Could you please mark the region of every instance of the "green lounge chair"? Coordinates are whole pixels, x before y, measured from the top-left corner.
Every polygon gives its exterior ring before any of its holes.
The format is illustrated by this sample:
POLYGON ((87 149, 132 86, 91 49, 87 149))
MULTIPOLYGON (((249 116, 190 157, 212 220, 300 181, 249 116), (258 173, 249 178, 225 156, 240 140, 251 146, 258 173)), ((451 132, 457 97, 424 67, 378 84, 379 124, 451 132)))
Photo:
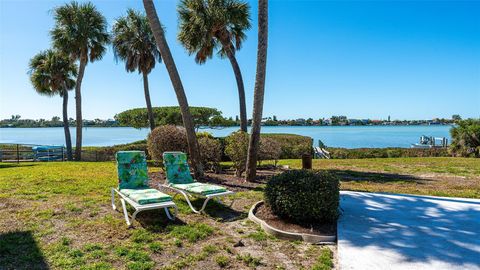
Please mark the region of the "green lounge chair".
POLYGON ((160 190, 165 191, 171 191, 177 193, 174 195, 182 194, 190 207, 195 213, 199 213, 203 212, 209 200, 213 198, 222 203, 220 197, 233 194, 235 193, 220 186, 202 183, 197 182, 192 178, 187 160, 186 154, 182 152, 163 152, 163 162, 165 167, 166 177, 166 184, 159 186, 160 190), (206 198, 200 210, 197 210, 192 206, 189 197, 197 197, 206 198))
POLYGON ((118 189, 112 188, 111 195, 112 206, 114 210, 116 209, 115 202, 115 192, 119 195, 127 225, 130 226, 138 213, 142 211, 163 208, 167 216, 170 220, 174 220, 177 213, 177 208, 172 199, 172 197, 148 186, 148 172, 145 155, 144 151, 120 151, 116 153, 117 168, 119 183, 118 189), (126 202, 131 205, 135 210, 130 221, 129 219, 125 201, 126 202), (168 209, 170 207, 174 209, 174 215, 172 216, 168 209))

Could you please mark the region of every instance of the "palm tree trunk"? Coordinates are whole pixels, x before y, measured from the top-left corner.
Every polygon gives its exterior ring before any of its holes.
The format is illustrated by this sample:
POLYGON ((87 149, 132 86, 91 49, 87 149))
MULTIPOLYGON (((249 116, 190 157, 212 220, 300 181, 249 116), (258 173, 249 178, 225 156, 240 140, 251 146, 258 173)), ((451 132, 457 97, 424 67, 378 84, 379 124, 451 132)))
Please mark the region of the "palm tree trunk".
POLYGON ((150 128, 152 131, 155 127, 155 124, 153 111, 150 98, 149 89, 148 76, 146 72, 142 72, 143 77, 144 91, 146 101, 147 111, 149 122, 150 128))
POLYGON ((230 61, 234 72, 237 84, 238 92, 239 96, 240 118, 240 127, 242 131, 247 132, 247 122, 246 105, 244 85, 242 76, 240 68, 236 59, 235 55, 230 46, 230 48, 225 48, 225 50, 230 61))
POLYGON ((87 57, 86 52, 82 52, 80 60, 79 70, 75 87, 76 114, 76 137, 75 160, 77 161, 81 161, 82 139, 82 132, 83 124, 81 98, 81 86, 87 61, 87 57))
POLYGON ((65 137, 67 154, 67 159, 68 161, 72 161, 72 148, 71 137, 69 128, 68 113, 67 106, 68 108, 68 90, 66 90, 66 86, 65 84, 65 88, 63 91, 63 121, 65 137))
POLYGON ((154 35, 156 42, 161 54, 177 97, 181 111, 183 123, 186 130, 188 146, 189 148, 190 159, 193 166, 195 177, 203 176, 203 166, 201 162, 198 144, 195 132, 194 124, 189 110, 189 106, 179 74, 164 35, 164 32, 157 14, 154 4, 152 0, 143 0, 144 7, 149 21, 150 26, 154 35))
POLYGON ((255 82, 254 93, 253 116, 252 128, 249 143, 246 171, 246 181, 253 181, 256 176, 256 169, 258 154, 260 137, 261 123, 263 110, 265 83, 267 52, 268 30, 268 0, 259 0, 258 27, 259 30, 258 35, 257 60, 256 78, 255 82))

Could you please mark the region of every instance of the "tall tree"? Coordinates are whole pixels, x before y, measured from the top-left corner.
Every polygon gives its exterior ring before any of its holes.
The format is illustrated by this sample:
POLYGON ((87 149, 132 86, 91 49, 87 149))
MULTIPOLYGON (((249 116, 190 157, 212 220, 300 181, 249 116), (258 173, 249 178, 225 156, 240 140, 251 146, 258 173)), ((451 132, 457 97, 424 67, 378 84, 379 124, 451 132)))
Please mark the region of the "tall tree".
POLYGON ((260 138, 261 123, 263 110, 266 70, 267 53, 268 37, 268 0, 259 0, 258 3, 258 36, 257 59, 256 77, 254 90, 253 118, 247 158, 246 177, 246 181, 254 181, 256 174, 256 167, 258 158, 258 154, 260 138))
POLYGON ((82 108, 81 87, 86 65, 89 61, 93 62, 102 58, 106 51, 106 46, 110 40, 107 30, 107 25, 105 17, 99 12, 93 4, 89 2, 80 4, 74 1, 56 8, 54 12, 55 25, 51 33, 54 46, 74 60, 79 60, 79 69, 75 89, 76 111, 76 137, 75 160, 81 160, 82 138, 82 129, 83 125, 82 114, 82 108))
POLYGON ((164 35, 164 32, 157 14, 154 4, 152 0, 143 0, 145 10, 158 47, 162 56, 175 92, 181 111, 183 123, 186 130, 188 144, 190 157, 194 170, 195 176, 198 177, 203 175, 203 166, 201 162, 198 144, 195 132, 195 128, 190 111, 186 95, 179 75, 168 45, 164 35))
POLYGON ((154 115, 151 103, 149 90, 148 75, 155 66, 156 62, 161 62, 161 55, 157 47, 154 36, 152 32, 146 16, 129 8, 126 16, 117 19, 113 27, 113 38, 112 42, 115 58, 124 61, 127 72, 133 72, 137 70, 143 75, 144 93, 146 102, 149 125, 152 131, 155 127, 154 115))
POLYGON ((211 58, 215 50, 219 47, 218 54, 221 58, 228 58, 232 66, 237 84, 239 98, 240 116, 240 122, 241 130, 247 132, 247 119, 245 93, 243 80, 240 68, 235 56, 235 52, 241 48, 242 43, 246 37, 245 32, 251 27, 250 20, 249 7, 247 3, 237 0, 182 0, 178 7, 180 23, 180 30, 178 36, 179 40, 190 54, 195 54, 195 61, 199 64, 205 63, 207 59, 211 58))
POLYGON ((49 96, 60 95, 63 99, 63 122, 67 154, 67 160, 72 160, 72 147, 67 110, 68 104, 68 90, 74 89, 75 83, 75 76, 77 76, 77 66, 66 56, 54 50, 46 50, 35 55, 30 61, 29 66, 30 79, 34 88, 39 94, 49 96))

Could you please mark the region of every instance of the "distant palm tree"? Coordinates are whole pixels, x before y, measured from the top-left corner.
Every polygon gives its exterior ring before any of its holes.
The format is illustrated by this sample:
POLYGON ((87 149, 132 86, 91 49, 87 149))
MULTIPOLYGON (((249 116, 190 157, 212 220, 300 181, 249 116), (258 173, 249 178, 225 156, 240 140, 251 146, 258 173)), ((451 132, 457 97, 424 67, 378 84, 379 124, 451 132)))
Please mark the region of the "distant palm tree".
POLYGON ((149 92, 148 75, 155 66, 156 61, 161 62, 161 56, 156 44, 155 40, 146 16, 129 8, 126 16, 118 18, 113 27, 113 39, 112 41, 115 57, 125 61, 125 67, 128 72, 133 72, 137 70, 143 75, 144 91, 146 102, 148 117, 151 130, 155 129, 154 117, 149 92))
POLYGON ((247 158, 246 177, 246 181, 254 181, 256 174, 256 168, 258 156, 260 137, 261 123, 263 110, 265 83, 267 53, 268 37, 268 0, 259 0, 258 3, 258 32, 257 62, 256 77, 254 91, 253 118, 247 158))
POLYGON ((195 132, 195 128, 185 92, 173 58, 170 51, 168 44, 165 38, 164 32, 157 14, 154 4, 152 0, 143 0, 144 6, 150 26, 155 37, 156 42, 161 54, 177 97, 182 116, 183 123, 186 130, 187 140, 189 149, 190 159, 192 163, 196 178, 203 175, 203 167, 200 156, 199 148, 195 132))
POLYGON ((82 137, 82 130, 83 122, 82 118, 81 93, 81 87, 85 69, 88 61, 93 62, 102 58, 106 51, 106 46, 110 40, 107 30, 107 25, 106 20, 93 4, 89 2, 80 4, 74 1, 59 7, 54 10, 55 25, 51 33, 53 41, 54 47, 66 54, 73 60, 79 60, 79 70, 75 87, 76 111, 76 137, 75 160, 81 160, 82 137))
POLYGON ((72 147, 67 110, 68 102, 68 90, 75 88, 75 78, 77 75, 77 67, 67 56, 63 55, 57 51, 52 50, 48 50, 39 53, 31 59, 29 65, 31 82, 34 88, 39 94, 49 96, 60 95, 63 99, 63 122, 65 137, 67 152, 67 160, 72 160, 72 147))
POLYGON ((239 97, 241 130, 247 132, 247 121, 245 91, 241 71, 235 56, 235 51, 240 49, 242 44, 246 37, 245 32, 251 27, 250 20, 249 7, 247 3, 237 0, 182 0, 178 7, 180 23, 180 30, 178 35, 178 39, 189 52, 191 54, 196 53, 195 61, 200 64, 205 63, 208 58, 212 58, 215 49, 219 48, 218 53, 221 58, 227 57, 230 61, 236 78, 239 97))

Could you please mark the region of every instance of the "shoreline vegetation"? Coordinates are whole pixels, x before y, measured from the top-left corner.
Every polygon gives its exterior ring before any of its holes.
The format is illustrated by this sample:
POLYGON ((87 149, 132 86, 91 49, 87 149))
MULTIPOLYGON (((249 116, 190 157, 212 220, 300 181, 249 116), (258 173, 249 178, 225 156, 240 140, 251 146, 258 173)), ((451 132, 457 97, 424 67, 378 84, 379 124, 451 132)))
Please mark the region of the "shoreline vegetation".
MULTIPOLYGON (((330 147, 326 149, 330 152, 331 159, 358 159, 381 158, 401 158, 424 157, 451 157, 452 155, 447 148, 431 148, 427 149, 394 147, 380 148, 352 148, 352 149, 336 147, 330 147)), ((147 140, 140 140, 133 143, 116 145, 112 146, 84 147, 84 161, 113 161, 116 151, 140 150, 146 152, 148 157, 150 157, 147 145, 147 140)), ((301 141, 308 141, 307 137, 296 135, 291 136, 279 134, 262 134, 262 137, 276 138, 277 141, 281 140, 280 144, 282 149, 279 160, 301 158, 299 147, 301 141), (293 139, 295 143, 290 143, 293 139)), ((225 138, 215 138, 220 141, 221 147, 223 152, 225 148, 225 138)), ((231 162, 231 160, 227 155, 222 154, 221 162, 231 162)), ((262 160, 261 163, 266 164, 275 164, 275 160, 262 160)))
MULTIPOLYGON (((362 120, 345 118, 345 120, 340 122, 333 120, 334 117, 315 120, 311 118, 306 119, 302 118, 296 119, 279 120, 275 116, 262 119, 262 126, 360 126, 418 126, 441 125, 455 125, 457 119, 439 119, 437 118, 429 120, 380 120, 364 119, 362 120)), ((83 127, 121 127, 148 128, 146 109, 142 109, 145 110, 144 115, 140 115, 140 122, 138 117, 129 116, 120 114, 116 115, 114 119, 103 119, 83 120, 83 127), (129 119, 136 119, 135 122, 129 119)), ((21 115, 12 115, 11 119, 6 119, 0 120, 0 128, 34 128, 57 127, 63 127, 63 121, 56 115, 49 120, 45 119, 21 119, 21 115)), ((220 128, 240 126, 240 121, 237 119, 223 117, 220 111, 212 108, 194 107, 190 108, 209 109, 208 113, 199 114, 195 122, 197 128, 207 127, 220 128)), ((161 114, 162 109, 167 108, 179 108, 177 107, 156 107, 155 109, 157 119, 155 121, 157 125, 170 124, 181 125, 181 119, 180 112, 176 112, 172 114, 161 114)), ((76 127, 76 121, 71 117, 68 122, 70 127, 76 127)), ((251 119, 248 119, 248 126, 251 126, 251 119)), ((122 113, 139 110, 133 109, 122 113)))

